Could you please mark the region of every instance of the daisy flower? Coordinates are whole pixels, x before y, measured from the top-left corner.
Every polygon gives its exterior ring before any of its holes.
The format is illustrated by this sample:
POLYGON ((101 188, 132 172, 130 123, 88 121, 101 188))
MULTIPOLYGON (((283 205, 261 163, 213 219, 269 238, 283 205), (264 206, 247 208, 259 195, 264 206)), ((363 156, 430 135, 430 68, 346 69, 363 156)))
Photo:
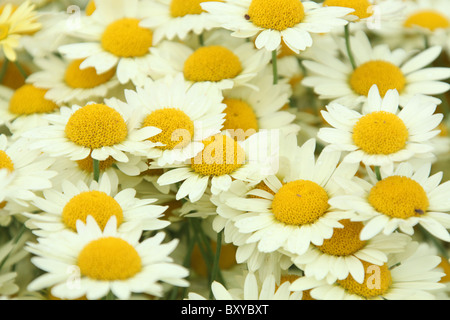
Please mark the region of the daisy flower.
POLYGON ((0 135, 0 171, 7 170, 9 183, 4 191, 4 199, 3 207, 8 202, 14 202, 22 206, 28 207, 28 202, 32 200, 36 197, 35 192, 41 191, 52 187, 51 179, 56 176, 57 172, 48 169, 54 163, 54 159, 52 159, 35 150, 28 149, 28 141, 21 139, 14 141, 9 141, 5 135, 0 135))
POLYGON ((154 16, 145 1, 131 0, 95 0, 96 9, 93 14, 82 19, 83 28, 75 31, 77 36, 86 41, 61 46, 58 51, 71 60, 84 59, 79 68, 83 69, 91 67, 95 68, 98 74, 102 74, 116 68, 117 77, 121 84, 127 84, 130 80, 136 85, 141 85, 147 76, 146 71, 148 67, 148 59, 153 43, 153 31, 140 25, 144 19, 154 16))
POLYGON ((336 281, 335 283, 330 284, 323 280, 317 280, 311 277, 302 277, 292 283, 290 290, 295 291, 311 290, 310 293, 313 298, 317 300, 432 300, 436 298, 435 293, 445 286, 442 284, 438 283, 441 278, 445 274, 438 271, 437 267, 441 261, 440 257, 430 253, 429 246, 420 245, 416 242, 411 242, 405 252, 390 257, 387 263, 379 266, 363 261, 365 275, 363 281, 359 282, 354 279, 351 275, 345 279, 336 281))
POLYGON ((62 107, 59 113, 46 116, 50 125, 29 131, 23 134, 31 139, 30 146, 34 149, 38 149, 54 157, 65 156, 75 161, 90 158, 100 161, 105 161, 110 157, 119 162, 129 162, 126 153, 143 156, 150 154, 154 144, 147 140, 161 131, 152 127, 139 128, 140 124, 136 123, 135 111, 130 109, 126 103, 112 97, 103 103, 90 103, 82 107, 75 104, 72 108, 62 107))
MULTIPOLYGON (((202 9, 201 3, 209 0, 156 0, 152 5, 152 10, 156 13, 155 17, 144 19, 140 25, 154 30, 154 44, 158 44, 163 39, 172 40, 176 38, 180 40, 185 40, 191 34, 201 35, 203 32, 208 31, 219 26, 213 17, 202 9)), ((223 0, 211 0, 220 2, 223 0)))
POLYGON ((102 231, 93 218, 89 216, 86 224, 77 222, 77 232, 62 232, 51 237, 39 238, 37 243, 28 243, 27 250, 36 256, 31 259, 34 265, 46 273, 35 279, 29 285, 27 290, 36 291, 51 287, 51 294, 58 298, 71 300, 86 296, 88 300, 96 300, 107 296, 110 292, 119 299, 124 300, 129 299, 132 293, 144 293, 156 296, 163 296, 163 283, 184 287, 188 285, 184 278, 189 274, 186 269, 178 265, 174 264, 170 255, 179 243, 175 240, 163 244, 164 234, 160 233, 139 243, 141 235, 141 230, 131 230, 125 233, 117 232, 117 220, 113 216, 102 231))
POLYGON ((409 236, 397 233, 389 236, 379 235, 369 240, 360 240, 360 234, 364 226, 363 222, 347 220, 338 221, 345 227, 334 230, 332 238, 324 240, 323 246, 311 246, 305 254, 293 258, 294 264, 302 270, 307 277, 314 277, 318 280, 326 279, 329 284, 333 283, 338 280, 345 280, 350 274, 357 282, 362 283, 365 274, 363 261, 380 266, 387 262, 389 254, 402 252, 410 240, 409 236))
POLYGON ((0 15, 0 46, 6 58, 11 61, 16 61, 17 57, 16 49, 18 49, 20 45, 20 39, 23 34, 36 31, 41 27, 41 24, 36 21, 36 13, 34 10, 35 6, 30 3, 30 1, 26 1, 16 8, 11 4, 9 3, 4 7, 0 15))
POLYGON ((160 166, 177 163, 181 163, 194 157, 203 150, 204 146, 202 142, 213 135, 220 133, 223 125, 225 104, 222 104, 223 96, 218 88, 209 83, 196 83, 192 85, 185 81, 182 74, 178 74, 174 77, 169 76, 156 81, 147 81, 144 87, 133 90, 126 90, 125 94, 127 103, 133 108, 139 109, 142 115, 138 120, 143 128, 148 127, 160 130, 159 134, 150 138, 151 142, 157 145, 158 154, 152 155, 152 159, 160 166))
POLYGON ((432 164, 428 163, 415 170, 409 163, 405 162, 398 165, 394 172, 381 174, 381 181, 377 179, 375 174, 369 169, 368 174, 369 180, 359 180, 350 185, 344 181, 339 182, 343 187, 349 190, 353 190, 354 194, 342 196, 332 200, 332 204, 343 210, 352 208, 359 215, 355 220, 363 221, 365 225, 361 232, 361 240, 370 239, 381 232, 386 235, 393 233, 397 229, 409 235, 414 235, 414 226, 420 225, 436 237, 444 241, 450 242, 450 236, 447 230, 450 226, 448 215, 450 208, 450 181, 440 184, 443 176, 442 172, 430 176, 432 164))
MULTIPOLYGON (((290 284, 288 281, 283 282, 280 286, 277 285, 275 277, 270 275, 260 280, 252 273, 248 273, 241 282, 241 286, 239 287, 228 289, 218 282, 214 282, 211 287, 215 300, 302 300, 302 292, 293 292, 289 290, 290 284)), ((190 292, 187 300, 208 300, 197 293, 190 292)))
POLYGON ((257 249, 264 253, 268 253, 282 250, 293 255, 300 255, 306 252, 310 244, 322 245, 324 240, 332 237, 334 228, 344 227, 338 221, 350 217, 351 213, 337 208, 329 204, 331 199, 341 193, 340 187, 333 181, 338 175, 350 180, 356 172, 357 165, 339 164, 341 152, 322 152, 316 161, 315 156, 316 141, 312 138, 302 146, 294 149, 295 155, 293 162, 281 165, 289 167, 288 174, 272 175, 263 180, 263 184, 241 196, 229 197, 225 204, 233 210, 224 211, 224 215, 231 217, 236 228, 243 234, 251 234, 246 243, 258 243, 257 249))
POLYGON ((62 185, 62 193, 53 189, 43 191, 43 197, 37 197, 32 203, 43 212, 36 214, 23 214, 29 219, 27 225, 33 228, 36 235, 44 237, 56 232, 67 230, 76 231, 76 224, 78 220, 86 223, 87 216, 92 216, 102 231, 112 216, 116 216, 118 231, 127 232, 135 228, 145 231, 162 229, 168 226, 169 222, 160 220, 167 207, 152 205, 157 199, 149 199, 143 200, 136 198, 136 189, 126 189, 118 192, 118 186, 111 185, 108 175, 103 175, 99 182, 93 181, 89 186, 80 180, 76 185, 66 180, 62 185))
POLYGON ((433 96, 448 91, 450 87, 448 83, 441 81, 450 78, 450 68, 440 67, 427 67, 441 54, 442 48, 438 46, 432 47, 419 53, 411 58, 412 52, 408 52, 401 48, 391 51, 387 46, 383 44, 372 47, 367 35, 363 32, 357 32, 350 40, 356 68, 353 69, 343 43, 341 51, 347 57, 343 60, 324 52, 316 52, 315 61, 306 59, 303 63, 310 73, 302 82, 305 86, 313 88, 320 99, 329 100, 343 104, 351 108, 356 109, 367 102, 368 95, 373 85, 377 85, 382 98, 390 90, 397 90, 400 95, 400 103, 402 107, 417 94, 426 95, 435 105, 442 102, 433 96))
POLYGON ((43 58, 35 59, 35 63, 40 69, 32 74, 27 78, 27 82, 32 84, 37 87, 47 90, 45 98, 58 104, 75 103, 84 103, 90 101, 95 98, 105 97, 111 89, 119 85, 116 75, 115 68, 98 75, 95 68, 90 67, 81 69, 80 66, 84 60, 77 60, 69 61, 65 59, 56 57, 55 55, 50 55, 43 58))
POLYGON ((274 146, 271 140, 271 136, 275 135, 274 132, 261 132, 251 136, 244 141, 236 141, 228 135, 224 134, 215 135, 203 141, 205 148, 192 159, 161 175, 157 182, 161 185, 169 185, 182 182, 177 192, 176 200, 179 200, 186 197, 192 202, 198 202, 209 186, 212 194, 218 194, 229 189, 233 179, 245 181, 261 181, 264 176, 271 172, 273 164, 270 161, 274 146))
POLYGON ((293 52, 298 53, 313 45, 311 33, 327 33, 340 26, 344 26, 348 22, 341 18, 353 11, 353 9, 338 7, 326 7, 311 1, 289 0, 230 0, 225 2, 205 2, 201 4, 202 8, 213 15, 223 28, 233 31, 232 36, 243 38, 250 38, 256 36, 255 44, 258 49, 264 48, 269 51, 277 50, 283 41, 293 52))
POLYGON ((296 117, 295 115, 283 109, 289 101, 292 91, 289 84, 273 84, 273 76, 262 74, 250 82, 258 88, 257 91, 247 87, 241 87, 223 91, 224 99, 223 103, 226 104, 224 129, 229 131, 231 135, 235 135, 238 139, 242 140, 246 137, 261 130, 265 130, 280 129, 285 134, 292 133, 296 133, 300 130, 299 126, 293 123, 296 117))
POLYGON ((4 87, 0 87, 0 125, 5 124, 13 135, 14 139, 21 136, 22 133, 34 128, 47 125, 48 121, 44 119, 44 115, 55 113, 59 110, 60 106, 51 100, 46 98, 47 90, 39 88, 31 84, 25 84, 15 90, 4 87))
POLYGON ((253 44, 245 41, 232 41, 223 36, 223 32, 218 32, 205 39, 205 45, 194 49, 185 44, 169 41, 163 41, 158 46, 151 49, 150 75, 154 79, 162 78, 167 75, 174 75, 182 72, 186 80, 191 83, 200 82, 211 82, 217 85, 222 90, 248 85, 248 82, 256 77, 258 73, 270 62, 270 55, 266 52, 255 49, 253 44))
POLYGON ((439 134, 439 130, 436 130, 443 118, 443 114, 435 114, 436 105, 423 96, 417 96, 407 102, 401 110, 399 104, 399 93, 395 90, 389 90, 382 99, 376 86, 372 86, 368 96, 368 103, 361 113, 336 103, 330 103, 322 113, 323 117, 333 128, 321 128, 317 137, 328 144, 327 148, 348 152, 343 161, 357 163, 361 162, 369 166, 380 166, 382 170, 391 170, 394 164, 416 157, 423 158, 432 156, 433 149, 428 141, 439 134))

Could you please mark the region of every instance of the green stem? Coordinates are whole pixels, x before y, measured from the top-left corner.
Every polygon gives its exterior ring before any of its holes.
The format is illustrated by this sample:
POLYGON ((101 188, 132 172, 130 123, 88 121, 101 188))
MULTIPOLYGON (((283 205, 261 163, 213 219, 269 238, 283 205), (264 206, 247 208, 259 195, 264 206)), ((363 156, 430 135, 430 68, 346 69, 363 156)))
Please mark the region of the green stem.
POLYGON ((273 82, 274 84, 278 84, 279 77, 278 74, 278 64, 277 57, 278 53, 277 50, 273 50, 272 53, 272 58, 273 76, 273 82))
MULTIPOLYGON (((13 242, 14 245, 18 245, 17 244, 23 235, 26 229, 26 227, 24 223, 21 228, 15 238, 13 242)), ((10 250, 10 251, 1 262, 0 265, 0 270, 2 269, 9 257, 12 251, 14 251, 15 248, 14 248, 10 250)))
POLYGON ((381 181, 382 180, 381 171, 380 173, 380 168, 379 166, 375 166, 375 170, 376 176, 378 181, 381 181))
POLYGON ((8 59, 4 59, 6 60, 4 61, 2 67, 0 71, 0 83, 2 83, 6 74, 8 67, 10 61, 8 59))
POLYGON ((221 252, 222 241, 223 235, 223 231, 222 231, 217 234, 217 247, 215 255, 215 257, 210 280, 210 299, 214 298, 213 297, 213 293, 211 288, 211 284, 216 280, 220 266, 219 265, 220 258, 221 252))
POLYGON ((348 23, 344 28, 345 34, 346 50, 347 48, 348 57, 352 66, 352 68, 355 70, 357 68, 354 57, 352 51, 351 47, 350 34, 350 23, 348 23))
POLYGON ((25 79, 27 79, 28 75, 26 71, 24 70, 22 66, 19 62, 19 60, 18 62, 16 59, 15 64, 17 67, 19 71, 24 78, 25 79))
POLYGON ((100 162, 99 160, 93 159, 93 168, 94 180, 97 182, 99 182, 100 174, 100 162))
POLYGON ((424 43, 425 49, 426 49, 430 48, 430 44, 429 39, 427 35, 424 35, 424 43))
POLYGON ((199 43, 203 48, 204 44, 204 36, 205 35, 201 34, 199 36, 199 43))

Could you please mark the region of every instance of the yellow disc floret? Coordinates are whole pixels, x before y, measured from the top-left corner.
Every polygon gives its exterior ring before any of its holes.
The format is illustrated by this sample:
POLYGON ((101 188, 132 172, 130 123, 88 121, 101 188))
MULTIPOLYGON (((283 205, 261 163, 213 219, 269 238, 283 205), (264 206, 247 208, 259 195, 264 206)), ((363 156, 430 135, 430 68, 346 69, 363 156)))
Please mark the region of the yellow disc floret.
POLYGON ((450 22, 448 18, 439 12, 435 10, 423 10, 413 14, 408 17, 404 23, 404 27, 411 28, 417 26, 428 29, 428 30, 433 31, 440 29, 445 29, 450 27, 450 22))
POLYGON ((286 224, 299 226, 313 223, 325 214, 329 207, 328 200, 329 200, 327 192, 320 186, 312 181, 304 180, 298 180, 286 184, 276 193, 272 205, 273 214, 277 220, 286 224))
POLYGON ((204 150, 191 160, 191 166, 194 171, 205 176, 220 176, 232 173, 241 167, 245 162, 245 152, 242 148, 236 141, 229 137, 224 135, 217 135, 203 142, 205 146, 204 150))
POLYGON ((112 216, 116 217, 118 226, 123 222, 123 211, 121 207, 115 199, 103 192, 97 191, 91 191, 87 192, 84 192, 72 198, 65 206, 62 213, 62 220, 66 226, 76 232, 76 224, 79 219, 84 223, 86 223, 86 219, 89 215, 94 218, 101 229, 103 230, 112 216))
POLYGON ((80 65, 85 60, 81 59, 79 60, 75 60, 69 64, 66 70, 65 77, 65 81, 67 85, 73 88, 78 88, 87 89, 94 88, 107 82, 112 79, 116 72, 115 68, 102 74, 97 74, 95 68, 91 67, 84 69, 80 69, 80 65))
POLYGON ((348 256, 353 254, 358 251, 366 245, 366 241, 360 240, 360 233, 364 226, 362 222, 353 222, 349 220, 343 220, 339 221, 344 227, 334 229, 332 238, 328 239, 325 239, 323 245, 317 248, 324 253, 335 256, 348 256))
POLYGON ((112 146, 121 142, 124 141, 127 136, 128 132, 127 126, 122 116, 114 109, 102 104, 90 104, 76 111, 70 118, 65 129, 66 136, 75 144, 93 149, 97 149, 103 147, 112 146))
POLYGON ((386 264, 379 266, 371 264, 365 261, 361 261, 363 265, 365 272, 365 278, 363 282, 359 283, 350 275, 344 280, 338 280, 337 283, 342 287, 352 294, 358 295, 366 299, 375 298, 387 293, 392 283, 392 278, 390 270, 386 264))
POLYGON ((194 123, 187 114, 177 108, 165 108, 156 110, 147 116, 142 125, 142 127, 155 127, 160 129, 163 131, 157 135, 150 138, 149 140, 155 143, 159 142, 165 145, 157 147, 164 150, 171 150, 186 147, 191 141, 194 135, 194 123))
POLYGON ((13 172, 14 170, 14 164, 9 156, 4 151, 0 150, 0 170, 2 169, 6 169, 10 172, 13 172))
POLYGON ((267 29, 272 29, 280 31, 293 27, 303 21, 305 14, 304 8, 302 2, 299 0, 252 0, 248 12, 248 19, 254 24, 259 27, 267 29))
POLYGON ((360 95, 367 96, 372 86, 377 84, 380 95, 384 97, 388 90, 396 89, 400 94, 406 86, 406 80, 400 68, 390 62, 378 60, 374 60, 365 63, 356 68, 350 78, 350 84, 353 90, 360 95))
POLYGON ((227 107, 224 112, 226 114, 225 118, 224 129, 229 130, 238 130, 240 129, 244 131, 251 130, 257 132, 259 128, 258 121, 255 113, 250 105, 244 101, 239 99, 226 99, 222 102, 227 105, 227 107))
POLYGON ((356 145, 368 154, 374 154, 387 155, 395 153, 403 149, 405 146, 409 136, 409 133, 407 128, 403 121, 396 115, 392 113, 381 111, 371 113, 363 117, 358 121, 353 130, 353 139, 356 145))
POLYGON ((126 280, 132 277, 141 271, 142 267, 142 261, 138 253, 135 248, 123 239, 112 237, 104 237, 89 243, 83 248, 78 257, 78 266, 82 275, 95 280, 103 281, 126 280))
POLYGON ((60 107, 52 101, 45 98, 47 90, 38 88, 30 84, 26 84, 20 88, 15 91, 14 94, 10 100, 9 107, 9 112, 20 115, 29 115, 37 113, 48 113, 54 111, 60 107))
POLYGON ((368 17, 372 16, 373 12, 371 3, 367 0, 325 0, 323 4, 325 6, 336 6, 350 8, 354 9, 355 11, 350 13, 350 15, 352 15, 356 16, 360 19, 368 18, 368 17))
POLYGON ((212 2, 210 1, 219 2, 223 2, 223 0, 172 0, 170 6, 170 13, 172 17, 183 17, 187 15, 196 15, 200 14, 205 11, 202 9, 200 4, 203 2, 212 2))
POLYGON ((101 38, 101 43, 103 48, 114 55, 120 57, 130 58, 131 57, 142 57, 149 53, 149 50, 152 45, 153 39, 153 34, 151 30, 139 26, 140 20, 132 18, 125 18, 114 22, 109 25, 104 32, 101 38))
POLYGON ((202 47, 196 50, 185 62, 183 71, 186 79, 190 81, 200 82, 205 81, 218 82, 225 79, 232 79, 239 75, 243 70, 239 58, 230 50, 222 46, 205 46, 207 47, 202 47))
POLYGON ((375 210, 388 216, 394 218, 407 219, 411 217, 418 217, 426 213, 429 206, 428 196, 422 186, 414 180, 407 177, 399 176, 391 176, 378 182, 371 190, 368 198, 369 202, 375 210))

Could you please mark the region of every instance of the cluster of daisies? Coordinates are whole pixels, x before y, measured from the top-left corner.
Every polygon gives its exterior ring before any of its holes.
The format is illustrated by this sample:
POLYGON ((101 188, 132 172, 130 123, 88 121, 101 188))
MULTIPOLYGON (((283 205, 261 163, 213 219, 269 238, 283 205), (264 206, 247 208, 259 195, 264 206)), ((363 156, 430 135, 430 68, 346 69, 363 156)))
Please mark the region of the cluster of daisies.
POLYGON ((79 0, 7 0, 0 4, 0 297, 6 299, 77 300, 205 300, 328 300, 365 299, 369 300, 448 299, 450 292, 450 181, 450 139, 447 128, 450 124, 450 4, 448 0, 79 0))

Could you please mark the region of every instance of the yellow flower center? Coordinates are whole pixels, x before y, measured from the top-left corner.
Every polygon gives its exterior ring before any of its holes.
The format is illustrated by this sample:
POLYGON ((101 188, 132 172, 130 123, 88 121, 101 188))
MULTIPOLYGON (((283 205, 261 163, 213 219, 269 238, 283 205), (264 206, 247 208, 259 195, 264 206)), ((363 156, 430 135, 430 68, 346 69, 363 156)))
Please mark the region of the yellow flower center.
MULTIPOLYGON (((85 159, 76 161, 80 169, 87 172, 92 173, 94 172, 93 164, 93 160, 91 156, 90 156, 85 159)), ((107 159, 103 161, 99 161, 99 166, 100 172, 103 172, 110 168, 117 161, 112 157, 108 157, 107 159)))
POLYGON ((87 16, 90 16, 94 13, 96 9, 96 5, 94 0, 90 0, 86 7, 85 12, 87 16))
POLYGON ((97 74, 96 70, 92 67, 84 69, 80 69, 80 65, 85 60, 82 59, 71 62, 67 68, 65 75, 65 80, 68 86, 74 88, 78 88, 87 89, 94 88, 107 82, 112 79, 116 72, 115 68, 102 74, 97 74))
POLYGON ((57 104, 50 100, 47 100, 45 97, 47 90, 38 88, 30 84, 26 84, 20 88, 15 91, 9 103, 9 111, 14 114, 21 115, 29 115, 37 113, 48 113, 54 111, 60 107, 57 104))
POLYGON ((119 112, 103 104, 90 104, 76 111, 70 118, 66 126, 65 131, 68 138, 75 144, 93 149, 97 149, 103 147, 112 146, 121 142, 124 141, 128 133, 127 125, 119 112))
POLYGON ((240 145, 231 138, 224 135, 217 135, 203 142, 205 146, 204 150, 191 160, 191 167, 195 172, 205 176, 220 176, 229 174, 240 168, 245 162, 245 152, 240 145))
POLYGON ((247 103, 241 100, 237 99, 226 99, 222 102, 227 105, 227 107, 224 112, 226 114, 225 118, 224 129, 227 130, 238 130, 240 129, 244 131, 252 130, 256 133, 259 128, 258 121, 256 115, 251 106, 247 103))
POLYGON ((373 13, 371 9, 371 3, 367 0, 325 0, 323 4, 325 6, 336 6, 350 8, 356 10, 353 12, 349 14, 357 16, 360 19, 368 18, 368 17, 372 16, 373 13))
POLYGON ((83 248, 78 257, 78 264, 81 274, 95 280, 103 281, 126 280, 132 277, 141 271, 142 267, 142 262, 140 257, 135 248, 123 239, 112 237, 105 237, 91 242, 83 248))
POLYGON ((4 151, 0 150, 0 169, 6 169, 10 172, 13 172, 14 170, 14 164, 9 156, 4 151))
POLYGON ((151 30, 143 28, 139 26, 140 20, 132 18, 125 18, 114 22, 109 25, 104 32, 101 39, 101 43, 104 49, 116 56, 125 58, 136 57, 142 57, 149 53, 149 50, 152 45, 153 39, 153 34, 151 30))
POLYGON ((170 12, 172 17, 183 17, 187 15, 196 15, 200 14, 205 11, 202 9, 200 4, 203 2, 211 1, 218 2, 223 2, 223 0, 172 0, 170 6, 170 12))
POLYGON ((404 27, 411 28, 417 26, 425 28, 434 31, 437 29, 444 29, 450 27, 450 22, 448 18, 437 11, 433 10, 424 10, 417 12, 408 17, 404 23, 404 27))
POLYGON ((186 79, 190 81, 200 82, 207 81, 218 82, 225 79, 230 79, 234 78, 242 72, 242 66, 238 57, 230 50, 222 46, 206 46, 198 49, 186 60, 183 71, 186 79))
POLYGON ((9 24, 2 23, 1 25, 0 23, 0 41, 1 41, 7 38, 9 34, 10 27, 9 24))
POLYGON ((190 117, 180 110, 173 108, 166 108, 153 111, 150 115, 147 116, 143 123, 142 127, 155 127, 161 129, 161 133, 148 139, 155 143, 160 142, 166 145, 157 147, 164 150, 171 150, 185 147, 190 143, 194 135, 194 124, 190 117))
POLYGON ((396 89, 400 94, 406 86, 406 80, 400 68, 389 62, 378 60, 376 61, 369 61, 359 66, 352 74, 350 78, 350 84, 355 92, 361 95, 367 96, 372 86, 377 85, 381 96, 384 97, 388 90, 396 89))
POLYGON ((409 134, 407 127, 401 119, 396 115, 392 113, 381 111, 371 113, 363 117, 358 121, 353 130, 353 139, 356 145, 369 154, 381 154, 386 155, 395 153, 401 150, 405 147, 409 134))
POLYGON ((365 273, 365 278, 362 284, 358 283, 350 274, 347 279, 336 281, 340 286, 345 289, 350 293, 358 295, 367 299, 373 298, 384 295, 389 289, 392 283, 392 278, 391 273, 387 265, 385 264, 381 266, 374 265, 364 261, 361 261, 364 267, 365 273))
POLYGON ((286 224, 298 226, 303 225, 310 224, 316 221, 326 213, 329 207, 328 200, 329 200, 327 192, 320 186, 312 181, 303 180, 299 180, 285 184, 276 194, 272 203, 272 210, 274 215, 277 220, 286 224))
POLYGON ((79 220, 86 224, 86 218, 90 215, 96 220, 99 227, 103 230, 112 216, 116 217, 118 226, 123 222, 123 211, 121 207, 115 199, 103 192, 97 191, 91 191, 87 192, 84 192, 72 198, 65 206, 62 213, 62 220, 66 226, 76 232, 76 222, 79 220))
POLYGON ((305 15, 303 4, 300 0, 252 0, 248 12, 248 20, 251 20, 256 26, 267 29, 272 29, 280 31, 293 27, 298 24, 304 19, 305 15))
MULTIPOLYGON (((7 67, 6 68, 6 72, 2 81, 1 84, 14 90, 16 90, 25 85, 25 78, 20 71, 16 64, 9 63, 7 67)), ((26 74, 29 75, 30 71, 28 67, 24 65, 22 65, 23 68, 26 74)), ((4 61, 0 61, 0 69, 3 67, 4 61)))
POLYGON ((400 176, 392 176, 378 182, 370 191, 368 199, 373 208, 377 211, 394 218, 406 219, 412 217, 418 217, 426 213, 429 206, 429 201, 426 193, 422 186, 417 182, 409 178, 400 176))
POLYGON ((360 233, 364 226, 363 222, 353 222, 349 220, 341 220, 340 222, 345 228, 338 228, 334 229, 332 239, 325 239, 323 245, 317 248, 324 253, 335 256, 348 256, 353 254, 358 251, 366 245, 366 241, 360 241, 360 233))

